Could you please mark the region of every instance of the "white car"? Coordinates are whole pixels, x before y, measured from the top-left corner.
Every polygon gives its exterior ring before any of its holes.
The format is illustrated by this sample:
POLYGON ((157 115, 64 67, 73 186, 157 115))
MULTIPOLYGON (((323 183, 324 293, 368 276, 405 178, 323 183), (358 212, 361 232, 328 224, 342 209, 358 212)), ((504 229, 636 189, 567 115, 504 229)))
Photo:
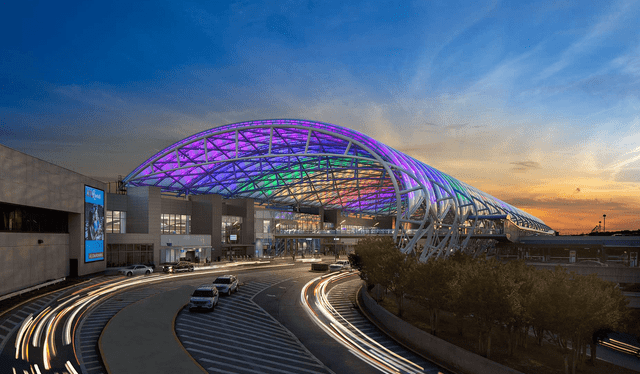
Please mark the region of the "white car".
POLYGON ((233 275, 225 275, 215 278, 217 279, 213 282, 213 286, 217 288, 220 293, 230 296, 234 292, 238 292, 239 288, 237 277, 233 275))
POLYGON ((334 263, 329 265, 329 270, 330 272, 346 270, 351 270, 351 268, 350 264, 348 260, 339 260, 334 263))
POLYGON ((189 311, 193 311, 199 309, 207 309, 213 311, 218 302, 219 297, 219 293, 216 287, 212 285, 207 284, 203 284, 196 289, 193 293, 190 299, 189 306, 189 311))
POLYGON ((153 269, 152 268, 145 265, 133 265, 119 269, 119 274, 130 276, 143 274, 147 275, 152 273, 153 269))

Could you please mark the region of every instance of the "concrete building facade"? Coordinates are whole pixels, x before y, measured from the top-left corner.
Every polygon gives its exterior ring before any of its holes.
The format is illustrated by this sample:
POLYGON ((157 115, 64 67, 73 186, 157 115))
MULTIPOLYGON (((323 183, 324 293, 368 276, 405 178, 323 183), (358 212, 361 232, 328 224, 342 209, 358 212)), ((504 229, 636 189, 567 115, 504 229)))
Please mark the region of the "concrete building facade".
POLYGON ((106 261, 84 262, 85 241, 84 239, 85 211, 84 187, 88 186, 105 191, 106 184, 102 182, 25 154, 7 147, 0 145, 0 262, 0 295, 9 293, 48 281, 74 275, 84 275, 105 270, 106 261))

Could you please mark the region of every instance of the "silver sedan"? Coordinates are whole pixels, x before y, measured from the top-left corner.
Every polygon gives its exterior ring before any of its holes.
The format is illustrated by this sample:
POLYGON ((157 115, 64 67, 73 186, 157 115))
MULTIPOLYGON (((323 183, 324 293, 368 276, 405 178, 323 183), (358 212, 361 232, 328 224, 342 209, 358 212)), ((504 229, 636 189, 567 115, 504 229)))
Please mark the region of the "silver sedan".
POLYGON ((125 267, 119 270, 119 274, 125 275, 128 276, 146 274, 150 274, 154 271, 153 270, 152 268, 144 265, 130 265, 132 266, 125 267))

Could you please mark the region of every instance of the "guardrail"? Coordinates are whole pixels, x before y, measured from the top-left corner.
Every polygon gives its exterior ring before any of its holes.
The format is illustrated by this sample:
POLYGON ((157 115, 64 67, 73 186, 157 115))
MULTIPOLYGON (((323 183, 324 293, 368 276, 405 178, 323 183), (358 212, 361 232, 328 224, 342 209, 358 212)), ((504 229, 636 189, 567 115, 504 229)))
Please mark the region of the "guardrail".
POLYGON ((19 296, 25 293, 27 293, 45 287, 61 282, 67 279, 65 278, 67 277, 63 278, 62 278, 44 283, 28 288, 13 292, 13 293, 8 294, 1 296, 0 297, 0 301, 5 300, 11 298, 15 296, 19 296))

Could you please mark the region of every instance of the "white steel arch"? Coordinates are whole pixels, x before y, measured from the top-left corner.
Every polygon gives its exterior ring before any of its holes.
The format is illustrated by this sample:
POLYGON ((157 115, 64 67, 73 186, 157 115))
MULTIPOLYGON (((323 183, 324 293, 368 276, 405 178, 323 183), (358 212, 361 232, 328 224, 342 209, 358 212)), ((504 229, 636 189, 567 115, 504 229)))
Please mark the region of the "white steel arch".
POLYGON ((322 207, 381 216, 396 216, 394 238, 399 248, 406 253, 414 252, 419 241, 425 245, 420 258, 425 260, 432 256, 448 255, 452 250, 464 249, 482 216, 500 213, 510 215, 518 226, 545 231, 551 231, 542 221, 530 215, 369 137, 353 130, 330 124, 312 121, 288 119, 243 122, 220 126, 190 136, 162 150, 141 164, 123 180, 129 186, 159 186, 164 191, 180 194, 219 194, 229 198, 245 197, 273 203, 322 207))

